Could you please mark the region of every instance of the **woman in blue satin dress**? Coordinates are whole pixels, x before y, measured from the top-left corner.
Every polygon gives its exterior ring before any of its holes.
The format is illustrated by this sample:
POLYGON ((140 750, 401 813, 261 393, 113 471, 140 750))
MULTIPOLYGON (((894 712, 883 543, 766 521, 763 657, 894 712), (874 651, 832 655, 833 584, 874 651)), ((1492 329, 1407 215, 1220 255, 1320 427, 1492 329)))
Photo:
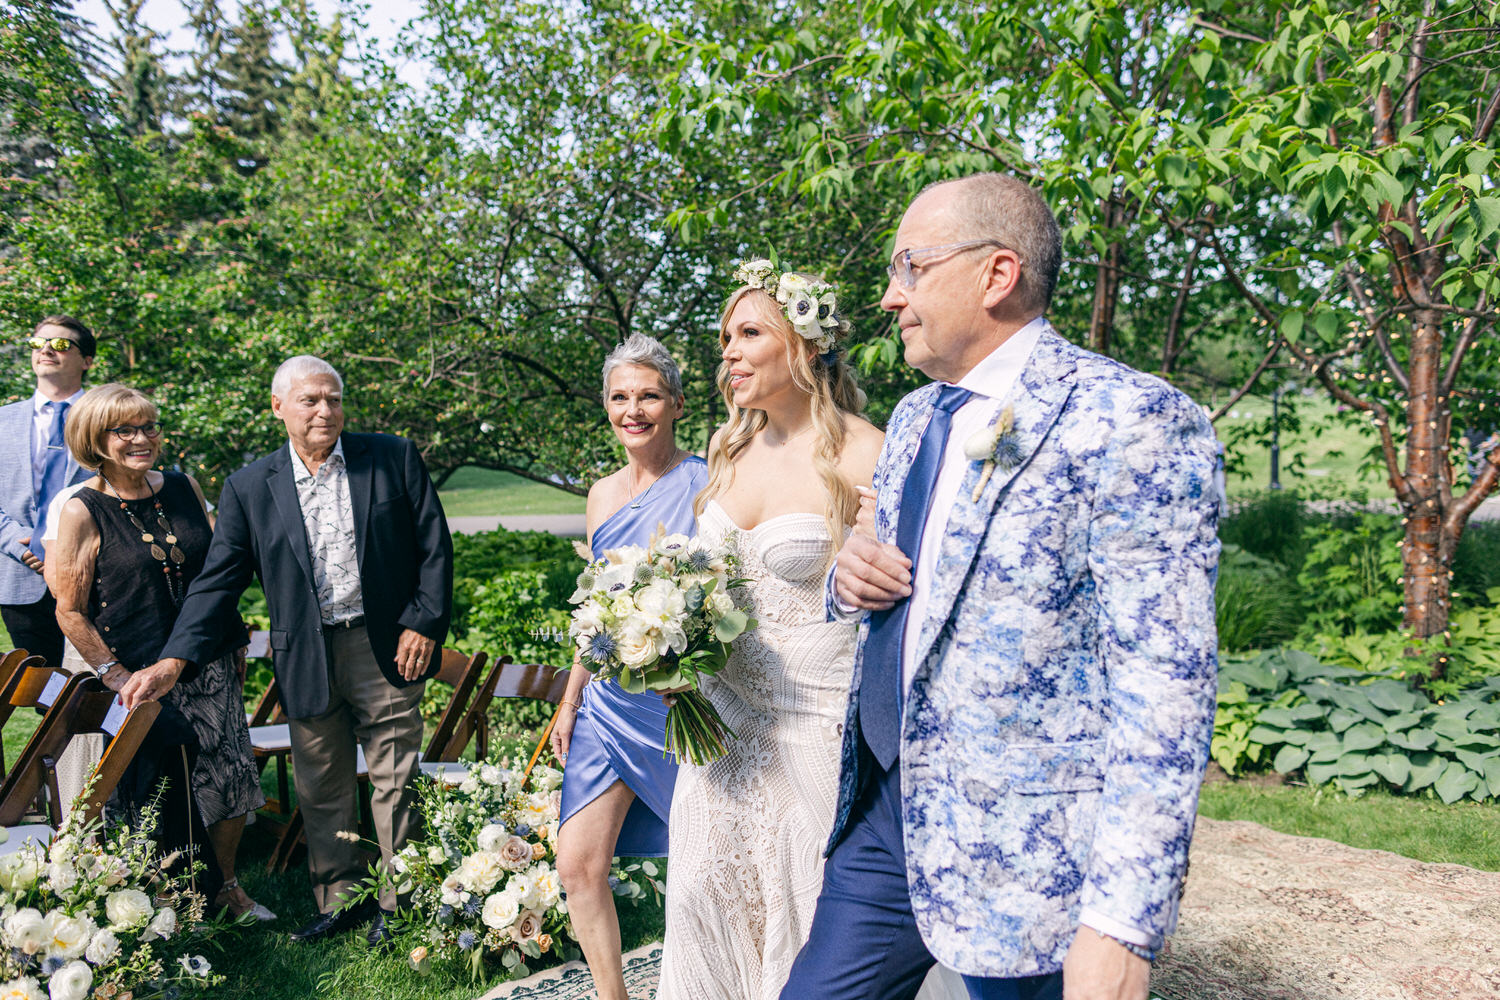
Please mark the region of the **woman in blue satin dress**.
MULTIPOLYGON (((622 970, 620 934, 608 874, 614 856, 664 856, 667 852, 667 827, 677 768, 663 753, 667 707, 654 691, 632 696, 613 683, 587 683, 591 674, 575 666, 550 741, 565 769, 556 860, 574 926, 601 1000, 628 1000, 622 970)), ((592 485, 587 502, 589 549, 596 557, 615 547, 645 545, 660 525, 669 533, 694 534, 693 500, 707 482, 707 463, 677 446, 673 428, 684 407, 679 371, 667 350, 654 339, 636 333, 608 355, 603 368, 604 402, 611 426, 628 454, 626 466, 592 485)))

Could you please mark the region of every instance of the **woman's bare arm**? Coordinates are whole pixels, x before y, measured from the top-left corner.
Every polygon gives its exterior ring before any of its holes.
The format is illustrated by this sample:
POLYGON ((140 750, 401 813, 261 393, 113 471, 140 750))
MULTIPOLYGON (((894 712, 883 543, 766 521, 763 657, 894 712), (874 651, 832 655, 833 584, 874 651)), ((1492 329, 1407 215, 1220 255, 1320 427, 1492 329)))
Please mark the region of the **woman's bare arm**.
MULTIPOLYGON (((63 507, 56 541, 52 543, 44 574, 47 584, 57 599, 56 616, 60 629, 87 662, 94 667, 115 658, 87 614, 100 538, 96 524, 82 500, 74 496, 63 507)), ((117 667, 108 673, 116 674, 117 667)))

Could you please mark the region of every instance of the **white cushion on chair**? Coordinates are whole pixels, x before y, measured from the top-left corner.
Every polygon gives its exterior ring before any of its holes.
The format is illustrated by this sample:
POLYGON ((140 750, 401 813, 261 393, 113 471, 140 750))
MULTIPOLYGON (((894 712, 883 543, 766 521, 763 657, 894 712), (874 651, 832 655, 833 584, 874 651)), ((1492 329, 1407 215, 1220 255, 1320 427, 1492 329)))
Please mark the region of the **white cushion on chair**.
POLYGON ((284 723, 275 725, 267 725, 251 727, 249 731, 252 745, 254 749, 268 752, 279 751, 289 751, 291 747, 289 725, 284 723))
POLYGON ((419 766, 421 773, 426 776, 436 778, 450 785, 458 785, 468 776, 469 764, 463 761, 452 762, 448 761, 430 762, 423 761, 419 766))
POLYGON ((0 855, 14 853, 29 842, 45 849, 55 834, 54 828, 47 824, 29 824, 4 828, 8 836, 6 841, 0 845, 0 855))

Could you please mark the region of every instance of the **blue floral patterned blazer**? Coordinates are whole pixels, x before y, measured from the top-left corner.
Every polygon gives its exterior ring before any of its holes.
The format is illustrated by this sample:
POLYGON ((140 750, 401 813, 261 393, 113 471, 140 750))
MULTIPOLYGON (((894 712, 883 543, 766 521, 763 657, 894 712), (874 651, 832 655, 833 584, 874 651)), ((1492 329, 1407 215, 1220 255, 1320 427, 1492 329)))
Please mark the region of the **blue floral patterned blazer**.
MULTIPOLYGON (((972 503, 982 464, 971 463, 943 538, 926 619, 920 628, 919 665, 906 701, 900 755, 906 860, 914 914, 923 939, 938 961, 964 974, 1015 978, 1059 969, 1084 908, 1150 934, 1157 946, 1173 928, 1215 708, 1216 642, 1213 595, 1217 561, 1214 433, 1198 406, 1164 382, 1069 344, 1049 328, 1043 333, 1010 396, 1020 462, 995 474, 972 503)), ((906 396, 893 413, 875 473, 877 534, 885 542, 895 539, 899 498, 937 392, 934 384, 906 396)), ((862 783, 858 705, 861 665, 857 656, 845 730, 838 807, 829 850, 840 840, 862 783)))

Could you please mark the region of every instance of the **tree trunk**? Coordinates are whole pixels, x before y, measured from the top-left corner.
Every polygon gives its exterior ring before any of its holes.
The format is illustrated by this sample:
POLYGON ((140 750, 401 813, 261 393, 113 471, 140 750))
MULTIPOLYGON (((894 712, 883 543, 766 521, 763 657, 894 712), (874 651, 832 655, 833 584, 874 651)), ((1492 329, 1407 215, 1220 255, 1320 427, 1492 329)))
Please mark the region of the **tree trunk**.
MULTIPOLYGON (((1097 278, 1090 322, 1089 345, 1091 350, 1104 355, 1109 355, 1114 317, 1119 295, 1120 279, 1119 269, 1123 259, 1123 247, 1121 243, 1115 242, 1108 245, 1097 266, 1097 278)), ((1115 214, 1113 201, 1106 214, 1112 225, 1115 214)))

